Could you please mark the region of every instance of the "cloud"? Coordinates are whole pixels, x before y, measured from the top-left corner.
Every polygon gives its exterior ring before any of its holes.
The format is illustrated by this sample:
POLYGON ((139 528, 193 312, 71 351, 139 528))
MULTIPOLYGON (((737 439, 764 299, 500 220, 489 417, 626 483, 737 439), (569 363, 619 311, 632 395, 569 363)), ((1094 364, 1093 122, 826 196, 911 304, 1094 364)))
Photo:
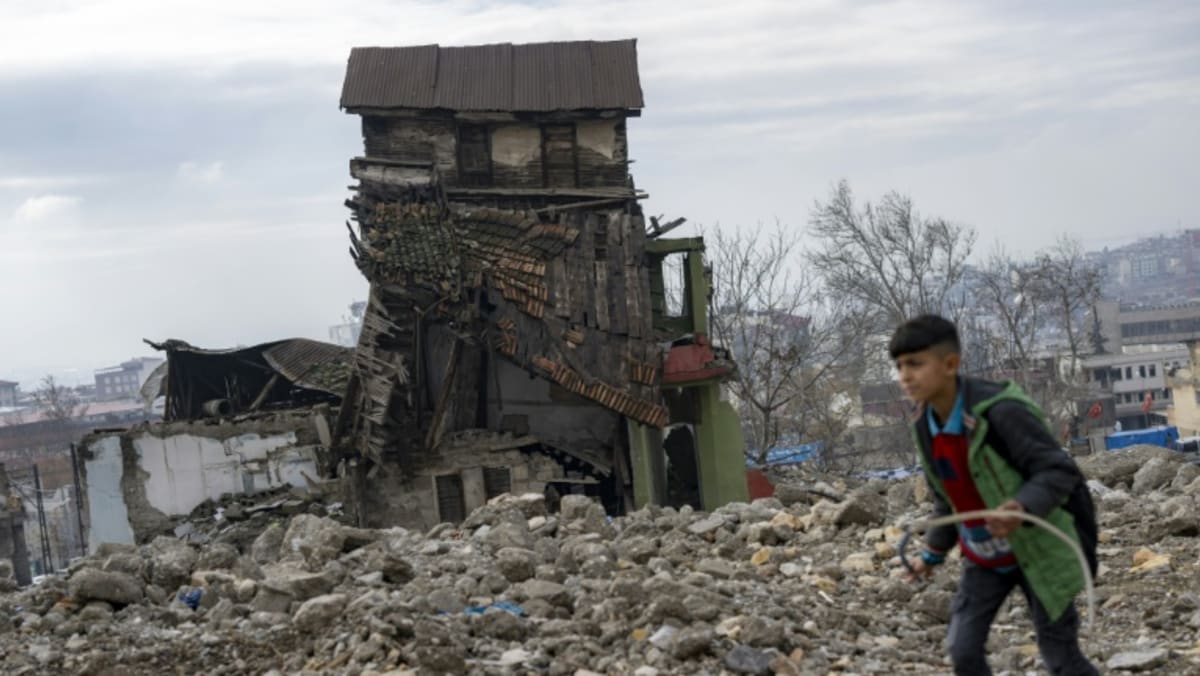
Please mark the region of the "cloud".
POLYGON ((224 178, 223 169, 223 163, 219 161, 203 164, 192 161, 185 161, 179 165, 177 172, 178 177, 185 182, 193 184, 209 185, 221 182, 224 178))
POLYGON ((69 195, 47 194, 27 198, 17 208, 13 214, 13 222, 20 225, 73 225, 78 221, 81 198, 69 195))
POLYGON ((345 252, 347 158, 363 153, 360 119, 338 110, 338 93, 350 47, 361 45, 462 44, 636 37, 647 109, 628 125, 634 179, 653 196, 646 210, 731 226, 777 220, 800 227, 834 181, 845 176, 865 199, 893 189, 910 194, 922 211, 977 226, 983 243, 996 237, 1032 251, 1066 230, 1093 242, 1134 230, 1200 226, 1195 190, 1200 144, 1200 3, 1178 0, 1046 4, 1029 0, 765 0, 665 2, 634 0, 348 0, 334 11, 327 0, 54 0, 50 2, 0 2, 0 108, 13 123, 0 128, 0 285, 18 289, 24 279, 54 277, 49 288, 0 297, 0 316, 28 316, 36 334, 0 337, 0 353, 43 364, 67 352, 97 367, 123 357, 140 336, 178 334, 216 345, 287 335, 332 322, 365 285, 345 252), (56 317, 100 311, 138 317, 136 330, 115 326, 82 349, 54 332, 56 317), (157 312, 141 312, 151 293, 157 312), (296 277, 297 266, 322 273, 296 277))
POLYGON ((25 191, 38 190, 50 190, 58 188, 72 187, 99 182, 104 179, 97 176, 49 175, 10 175, 8 176, 0 176, 0 190, 21 190, 25 191))

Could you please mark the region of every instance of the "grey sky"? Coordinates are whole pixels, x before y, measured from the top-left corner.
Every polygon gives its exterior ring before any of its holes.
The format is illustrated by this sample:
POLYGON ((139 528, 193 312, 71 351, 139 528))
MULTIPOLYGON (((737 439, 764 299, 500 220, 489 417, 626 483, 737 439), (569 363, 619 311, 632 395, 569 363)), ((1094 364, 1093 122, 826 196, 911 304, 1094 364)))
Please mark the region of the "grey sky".
POLYGON ((357 120, 336 107, 345 60, 353 45, 450 44, 637 37, 647 109, 629 125, 634 178, 651 196, 646 210, 722 226, 779 221, 803 228, 812 204, 844 176, 864 198, 894 189, 911 194, 920 210, 976 226, 982 251, 998 241, 1027 253, 1068 232, 1097 247, 1153 232, 1200 226, 1200 162, 1200 5, 1192 2, 766 2, 489 2, 101 0, 9 1, 0 5, 0 341, 0 377, 31 383, 43 372, 73 369, 86 382, 92 370, 147 351, 140 339, 175 337, 214 347, 292 336, 322 337, 366 287, 346 253, 347 159, 362 152, 357 120))

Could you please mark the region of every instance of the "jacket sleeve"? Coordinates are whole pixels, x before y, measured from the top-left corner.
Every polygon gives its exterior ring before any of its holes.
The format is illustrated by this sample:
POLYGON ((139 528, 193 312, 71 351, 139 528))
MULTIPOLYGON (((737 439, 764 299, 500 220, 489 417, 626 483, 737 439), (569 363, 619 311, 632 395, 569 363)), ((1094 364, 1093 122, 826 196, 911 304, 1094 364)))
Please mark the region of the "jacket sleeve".
POLYGON ((1006 451, 1013 466, 1025 479, 1025 483, 1014 497, 1028 513, 1044 517, 1055 507, 1063 503, 1083 476, 1072 458, 1056 441, 1036 414, 1021 402, 1005 401, 998 403, 988 411, 987 417, 995 432, 1006 448, 997 450, 1002 453, 1006 451))
MULTIPOLYGON (((940 553, 948 552, 956 544, 958 536, 957 526, 953 524, 947 524, 930 529, 926 534, 924 540, 926 547, 932 551, 940 553)), ((938 490, 935 489, 927 475, 926 479, 933 501, 933 509, 931 519, 950 514, 953 510, 938 490)))

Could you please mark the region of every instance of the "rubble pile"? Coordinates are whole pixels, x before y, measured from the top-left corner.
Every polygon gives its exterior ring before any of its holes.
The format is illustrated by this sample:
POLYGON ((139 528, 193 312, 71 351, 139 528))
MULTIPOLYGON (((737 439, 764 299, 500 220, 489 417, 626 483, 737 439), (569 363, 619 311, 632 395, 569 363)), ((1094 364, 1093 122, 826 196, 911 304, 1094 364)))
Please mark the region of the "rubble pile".
MULTIPOLYGON (((548 513, 542 495, 500 496, 456 526, 445 523, 426 532, 356 529, 327 516, 301 512, 266 520, 254 539, 213 537, 203 544, 162 536, 143 546, 105 545, 67 572, 28 589, 0 594, 0 660, 6 674, 314 673, 347 674, 682 674, 946 673, 942 644, 959 565, 949 564, 921 586, 904 582, 896 551, 903 523, 924 516, 926 492, 919 478, 857 485, 825 479, 819 491, 781 487, 778 497, 726 506, 712 513, 653 507, 611 520, 586 496, 566 495, 557 514, 548 513)), ((1109 670, 1162 674, 1200 673, 1200 537, 1200 467, 1162 449, 1138 449, 1082 460, 1096 498, 1101 524, 1098 618, 1084 651, 1109 670)), ((1020 674, 1038 668, 1036 646, 1024 602, 1015 596, 996 619, 990 644, 994 668, 1020 674)))

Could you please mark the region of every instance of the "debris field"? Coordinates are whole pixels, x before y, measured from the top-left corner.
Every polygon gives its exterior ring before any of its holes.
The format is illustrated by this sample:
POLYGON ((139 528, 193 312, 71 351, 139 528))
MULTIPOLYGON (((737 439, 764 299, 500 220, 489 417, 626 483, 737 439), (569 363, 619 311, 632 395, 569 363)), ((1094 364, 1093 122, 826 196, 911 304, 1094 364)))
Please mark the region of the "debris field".
MULTIPOLYGON (((178 536, 164 535, 140 546, 106 545, 40 584, 18 591, 10 580, 0 598, 0 661, 6 674, 594 674, 804 674, 946 673, 942 644, 959 566, 954 559, 923 585, 905 583, 896 548, 904 524, 927 514, 923 478, 857 483, 795 469, 775 475, 776 497, 724 506, 712 513, 651 506, 614 520, 585 495, 564 495, 558 513, 548 513, 543 495, 501 495, 458 524, 441 524, 426 532, 356 529, 332 506, 274 494, 208 505, 178 536)), ((1083 631, 1086 653, 1107 671, 1171 674, 1200 673, 1200 517, 1200 467, 1165 449, 1137 447, 1080 459, 1096 501, 1100 522, 1098 612, 1092 634, 1083 631)), ((1041 673, 1026 602, 1015 594, 996 619, 988 647, 996 673, 1041 673)))

